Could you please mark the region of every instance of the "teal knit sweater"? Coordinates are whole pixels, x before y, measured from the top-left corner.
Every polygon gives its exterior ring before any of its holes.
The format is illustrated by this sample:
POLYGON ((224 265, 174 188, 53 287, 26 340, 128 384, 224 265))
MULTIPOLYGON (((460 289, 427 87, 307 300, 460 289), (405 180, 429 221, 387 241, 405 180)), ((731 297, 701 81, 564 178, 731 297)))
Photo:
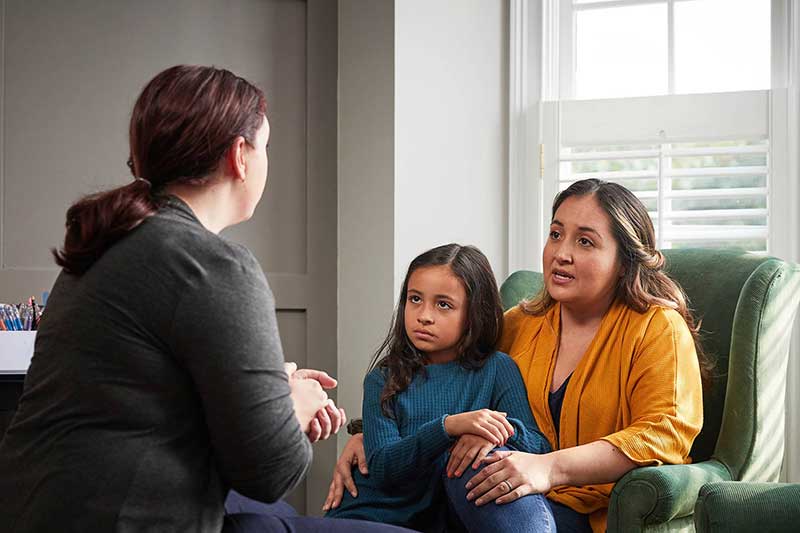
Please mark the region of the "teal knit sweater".
POLYGON ((456 362, 426 366, 424 373, 417 375, 407 389, 396 396, 394 402, 395 419, 383 416, 379 399, 385 382, 384 369, 374 369, 365 377, 363 408, 364 442, 369 474, 363 477, 357 469, 353 471, 359 494, 355 499, 346 490, 340 507, 327 512, 328 517, 360 519, 394 524, 425 531, 441 530, 444 526, 445 498, 442 480, 450 447, 455 441, 444 430, 444 419, 448 415, 488 408, 506 413, 515 431, 506 444, 509 448, 532 453, 544 453, 550 450, 548 443, 538 430, 529 406, 525 387, 516 364, 506 354, 494 353, 480 370, 466 370, 456 362))

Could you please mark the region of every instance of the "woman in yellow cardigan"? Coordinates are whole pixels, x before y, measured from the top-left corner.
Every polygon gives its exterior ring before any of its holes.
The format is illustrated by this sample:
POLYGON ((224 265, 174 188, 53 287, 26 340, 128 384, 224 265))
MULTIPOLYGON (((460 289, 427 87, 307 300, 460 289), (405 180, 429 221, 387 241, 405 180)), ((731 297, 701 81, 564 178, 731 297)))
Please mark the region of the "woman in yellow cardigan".
MULTIPOLYGON (((663 272, 663 256, 655 248, 655 230, 644 206, 627 188, 593 179, 576 182, 555 198, 549 236, 543 252, 544 289, 539 296, 507 311, 499 350, 508 353, 520 367, 534 417, 555 451, 541 455, 501 450, 482 459, 486 466, 476 473, 469 468, 462 479, 446 480, 449 496, 459 517, 469 530, 480 531, 498 519, 497 513, 514 514, 519 505, 504 505, 534 493, 546 494, 559 531, 605 531, 609 498, 614 482, 636 466, 689 463, 689 450, 702 425, 701 353, 695 325, 681 288, 663 272)), ((357 461, 363 473, 365 469, 361 440, 352 438, 339 461, 326 505, 335 505, 343 485, 355 492, 348 468, 357 461)), ((474 452, 468 453, 467 464, 476 460, 474 452)), ((452 463, 463 464, 461 456, 452 463)))

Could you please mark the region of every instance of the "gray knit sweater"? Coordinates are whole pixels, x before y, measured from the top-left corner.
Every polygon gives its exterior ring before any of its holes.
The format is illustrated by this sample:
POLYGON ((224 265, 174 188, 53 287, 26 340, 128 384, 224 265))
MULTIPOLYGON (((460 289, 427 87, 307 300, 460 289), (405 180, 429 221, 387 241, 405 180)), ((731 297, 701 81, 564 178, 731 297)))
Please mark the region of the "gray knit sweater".
POLYGON ((18 411, 0 447, 0 531, 221 531, 224 498, 229 486, 254 499, 274 502, 301 481, 311 461, 311 448, 294 415, 276 321, 274 299, 259 264, 247 249, 205 230, 188 206, 172 196, 163 209, 113 246, 80 278, 61 272, 52 291, 36 342, 35 351, 18 411))

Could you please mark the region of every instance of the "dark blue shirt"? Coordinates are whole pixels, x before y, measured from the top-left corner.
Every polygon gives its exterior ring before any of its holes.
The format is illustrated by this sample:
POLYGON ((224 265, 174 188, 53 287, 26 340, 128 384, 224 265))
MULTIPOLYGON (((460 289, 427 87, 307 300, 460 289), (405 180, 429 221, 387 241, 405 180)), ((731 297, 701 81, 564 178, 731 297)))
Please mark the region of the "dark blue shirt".
POLYGON ((562 408, 565 392, 572 375, 571 373, 557 390, 549 393, 548 402, 555 429, 557 442, 558 442, 560 434, 560 416, 562 408))

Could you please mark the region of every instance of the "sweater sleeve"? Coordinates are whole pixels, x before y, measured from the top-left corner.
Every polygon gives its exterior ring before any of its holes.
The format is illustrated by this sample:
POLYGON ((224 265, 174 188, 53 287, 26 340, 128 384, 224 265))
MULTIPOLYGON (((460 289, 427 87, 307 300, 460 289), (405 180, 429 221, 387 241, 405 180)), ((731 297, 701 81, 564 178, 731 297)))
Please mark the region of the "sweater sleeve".
POLYGON ((198 266, 176 308, 171 337, 172 350, 176 358, 188 371, 200 399, 216 460, 222 476, 234 489, 253 499, 269 502, 279 499, 302 480, 311 461, 311 447, 295 416, 277 325, 274 299, 260 266, 251 253, 242 247, 233 247, 226 253, 216 253, 198 266))
POLYGON ((453 440, 446 432, 444 426, 444 415, 421 425, 414 434, 401 437, 396 421, 385 416, 382 412, 380 399, 385 380, 379 370, 375 369, 366 376, 364 383, 363 418, 365 451, 367 458, 370 479, 383 488, 415 480, 432 465, 451 445, 453 440))
POLYGON ((632 421, 627 427, 603 438, 619 449, 638 466, 686 463, 692 443, 702 427, 702 388, 698 362, 692 335, 682 317, 676 311, 663 309, 654 315, 647 327, 643 340, 633 359, 626 393, 632 421))
POLYGON ((492 410, 508 413, 507 418, 514 428, 514 433, 507 442, 507 446, 516 450, 531 453, 546 453, 551 451, 549 443, 539 430, 531 411, 526 389, 517 365, 506 354, 495 354, 497 370, 492 396, 492 410))

